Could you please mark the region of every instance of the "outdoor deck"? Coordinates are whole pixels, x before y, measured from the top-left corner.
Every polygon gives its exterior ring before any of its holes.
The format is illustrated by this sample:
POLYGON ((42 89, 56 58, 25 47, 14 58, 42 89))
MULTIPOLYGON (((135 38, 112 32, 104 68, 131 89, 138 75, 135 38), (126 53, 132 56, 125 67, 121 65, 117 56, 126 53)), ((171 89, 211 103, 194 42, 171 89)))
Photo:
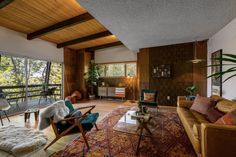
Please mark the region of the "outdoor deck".
MULTIPOLYGON (((41 108, 47 106, 51 104, 55 101, 61 99, 61 84, 50 84, 49 83, 48 88, 49 89, 55 88, 54 92, 49 94, 45 94, 45 90, 42 89, 42 85, 29 85, 27 89, 25 85, 17 86, 0 86, 0 97, 6 99, 9 103, 11 107, 8 111, 6 111, 8 115, 14 115, 19 114, 30 108, 41 108)), ((1 112, 0 114, 4 117, 4 114, 1 112)))

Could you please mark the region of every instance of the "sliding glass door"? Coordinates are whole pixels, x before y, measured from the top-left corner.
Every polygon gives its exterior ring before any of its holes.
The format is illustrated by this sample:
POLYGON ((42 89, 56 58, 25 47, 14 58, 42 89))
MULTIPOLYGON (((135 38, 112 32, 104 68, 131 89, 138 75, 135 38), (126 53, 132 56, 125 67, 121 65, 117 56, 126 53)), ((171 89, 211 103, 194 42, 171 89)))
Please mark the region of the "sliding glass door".
POLYGON ((56 99, 60 99, 62 96, 62 64, 60 63, 46 61, 23 57, 18 57, 0 54, 0 97, 4 97, 11 105, 17 111, 21 110, 25 110, 26 108, 33 107, 44 104, 48 104, 52 103, 56 99), (53 88, 53 92, 50 96, 47 92, 53 88), (41 99, 41 103, 39 103, 39 99, 41 99))

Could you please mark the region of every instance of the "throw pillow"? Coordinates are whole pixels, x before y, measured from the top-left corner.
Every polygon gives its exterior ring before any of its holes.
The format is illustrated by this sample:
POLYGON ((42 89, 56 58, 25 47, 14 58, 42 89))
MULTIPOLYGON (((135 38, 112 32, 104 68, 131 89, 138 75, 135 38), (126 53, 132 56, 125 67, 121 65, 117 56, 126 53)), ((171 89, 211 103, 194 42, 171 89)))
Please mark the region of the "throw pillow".
POLYGON ((70 113, 74 111, 75 110, 70 100, 65 100, 65 104, 69 109, 70 113))
POLYGON ((206 97, 198 96, 197 96, 194 101, 193 104, 190 109, 200 113, 204 115, 206 115, 207 112, 209 108, 213 107, 214 105, 215 107, 215 104, 214 100, 211 99, 206 97))
POLYGON ((144 101, 147 102, 154 102, 155 98, 155 93, 144 93, 144 101))
POLYGON ((223 114, 213 107, 212 107, 209 109, 208 110, 206 114, 207 117, 210 122, 214 123, 220 118, 224 115, 225 114, 223 114))
POLYGON ((215 124, 221 124, 232 125, 236 125, 236 109, 226 114, 215 122, 215 124))

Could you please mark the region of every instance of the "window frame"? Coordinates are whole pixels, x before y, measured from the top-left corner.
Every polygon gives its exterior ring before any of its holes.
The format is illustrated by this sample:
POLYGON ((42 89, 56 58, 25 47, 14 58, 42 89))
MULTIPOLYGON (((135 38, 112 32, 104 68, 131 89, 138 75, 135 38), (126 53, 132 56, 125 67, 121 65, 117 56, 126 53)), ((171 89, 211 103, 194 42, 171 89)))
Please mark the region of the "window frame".
POLYGON ((126 78, 128 76, 127 71, 127 64, 134 63, 136 66, 136 75, 131 77, 137 78, 135 77, 137 77, 137 61, 128 61, 126 62, 116 62, 102 63, 98 63, 99 67, 101 65, 105 65, 104 74, 104 76, 100 76, 100 78, 126 78), (125 75, 123 76, 107 76, 106 70, 107 72, 107 66, 105 66, 110 64, 124 64, 124 71, 125 75))

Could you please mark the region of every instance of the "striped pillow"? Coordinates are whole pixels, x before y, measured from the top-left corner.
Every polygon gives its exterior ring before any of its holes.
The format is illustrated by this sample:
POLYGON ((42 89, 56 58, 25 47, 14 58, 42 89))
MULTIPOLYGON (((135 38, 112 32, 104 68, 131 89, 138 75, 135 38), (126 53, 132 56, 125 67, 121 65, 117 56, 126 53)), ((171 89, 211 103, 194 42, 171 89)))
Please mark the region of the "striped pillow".
POLYGON ((236 109, 226 114, 215 122, 217 124, 233 125, 236 125, 236 109))

